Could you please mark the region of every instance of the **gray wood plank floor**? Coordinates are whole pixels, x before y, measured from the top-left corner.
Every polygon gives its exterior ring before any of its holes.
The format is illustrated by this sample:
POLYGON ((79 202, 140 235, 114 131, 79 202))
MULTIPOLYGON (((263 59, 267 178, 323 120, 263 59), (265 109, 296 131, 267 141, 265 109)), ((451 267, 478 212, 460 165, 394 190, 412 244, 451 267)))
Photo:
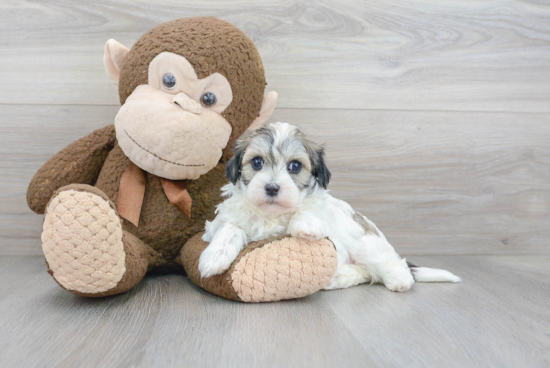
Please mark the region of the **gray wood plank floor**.
POLYGON ((103 299, 88 299, 75 296, 61 289, 47 273, 42 257, 24 256, 5 256, 0 259, 0 366, 8 367, 320 367, 547 367, 550 363, 550 257, 518 256, 416 256, 409 259, 421 265, 446 268, 463 277, 464 282, 457 284, 415 284, 410 292, 402 294, 390 292, 380 285, 362 285, 344 290, 318 293, 299 300, 265 304, 246 304, 224 300, 200 290, 185 277, 178 275, 149 276, 130 293, 103 299))

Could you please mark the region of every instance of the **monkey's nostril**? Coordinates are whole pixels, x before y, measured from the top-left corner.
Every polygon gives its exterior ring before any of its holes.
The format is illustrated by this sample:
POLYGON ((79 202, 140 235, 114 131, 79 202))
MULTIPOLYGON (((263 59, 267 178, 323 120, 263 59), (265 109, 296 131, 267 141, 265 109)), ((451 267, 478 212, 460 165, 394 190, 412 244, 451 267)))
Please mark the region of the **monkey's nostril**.
POLYGON ((272 183, 270 183, 265 186, 266 194, 269 196, 273 197, 277 195, 280 188, 280 186, 276 184, 272 183))

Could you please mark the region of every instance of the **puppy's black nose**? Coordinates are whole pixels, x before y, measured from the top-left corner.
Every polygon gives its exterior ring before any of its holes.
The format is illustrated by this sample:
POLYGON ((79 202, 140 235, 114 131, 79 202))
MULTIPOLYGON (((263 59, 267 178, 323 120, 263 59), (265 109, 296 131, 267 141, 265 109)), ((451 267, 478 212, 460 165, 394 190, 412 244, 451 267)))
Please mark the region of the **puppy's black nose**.
POLYGON ((266 185, 265 188, 267 195, 273 197, 277 195, 280 188, 280 186, 276 184, 272 183, 270 183, 266 185))

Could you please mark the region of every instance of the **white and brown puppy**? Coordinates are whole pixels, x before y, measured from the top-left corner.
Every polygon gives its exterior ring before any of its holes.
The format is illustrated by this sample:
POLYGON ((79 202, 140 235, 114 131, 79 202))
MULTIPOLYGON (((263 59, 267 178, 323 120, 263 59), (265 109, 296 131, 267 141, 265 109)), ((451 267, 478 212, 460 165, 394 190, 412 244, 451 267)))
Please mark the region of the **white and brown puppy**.
POLYGON ((226 173, 231 183, 222 188, 226 200, 217 207, 217 217, 211 222, 207 222, 203 240, 210 243, 200 257, 199 268, 202 278, 222 273, 227 270, 244 246, 250 241, 256 241, 283 234, 313 240, 328 237, 336 247, 338 259, 338 269, 325 289, 345 288, 370 281, 383 283, 389 290, 401 292, 409 290, 415 281, 424 282, 457 282, 461 279, 448 271, 412 266, 399 256, 376 225, 355 210, 347 203, 331 196, 327 189, 331 174, 325 165, 323 148, 310 140, 294 126, 284 123, 274 123, 258 130, 237 144, 234 157, 227 163, 226 173))

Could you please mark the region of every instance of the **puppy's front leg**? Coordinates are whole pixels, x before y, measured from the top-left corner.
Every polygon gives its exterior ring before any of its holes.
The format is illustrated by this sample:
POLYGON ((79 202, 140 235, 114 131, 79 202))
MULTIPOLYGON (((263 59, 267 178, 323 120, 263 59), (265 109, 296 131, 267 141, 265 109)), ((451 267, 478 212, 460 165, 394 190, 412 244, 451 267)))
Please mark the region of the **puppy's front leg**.
POLYGON ((326 231, 321 219, 317 216, 309 211, 299 211, 291 218, 289 223, 288 232, 291 236, 305 239, 311 241, 319 240, 326 237, 326 231))
POLYGON ((198 268, 202 278, 220 274, 227 270, 243 248, 247 241, 247 237, 243 230, 230 223, 226 223, 217 230, 208 246, 200 256, 198 268))

